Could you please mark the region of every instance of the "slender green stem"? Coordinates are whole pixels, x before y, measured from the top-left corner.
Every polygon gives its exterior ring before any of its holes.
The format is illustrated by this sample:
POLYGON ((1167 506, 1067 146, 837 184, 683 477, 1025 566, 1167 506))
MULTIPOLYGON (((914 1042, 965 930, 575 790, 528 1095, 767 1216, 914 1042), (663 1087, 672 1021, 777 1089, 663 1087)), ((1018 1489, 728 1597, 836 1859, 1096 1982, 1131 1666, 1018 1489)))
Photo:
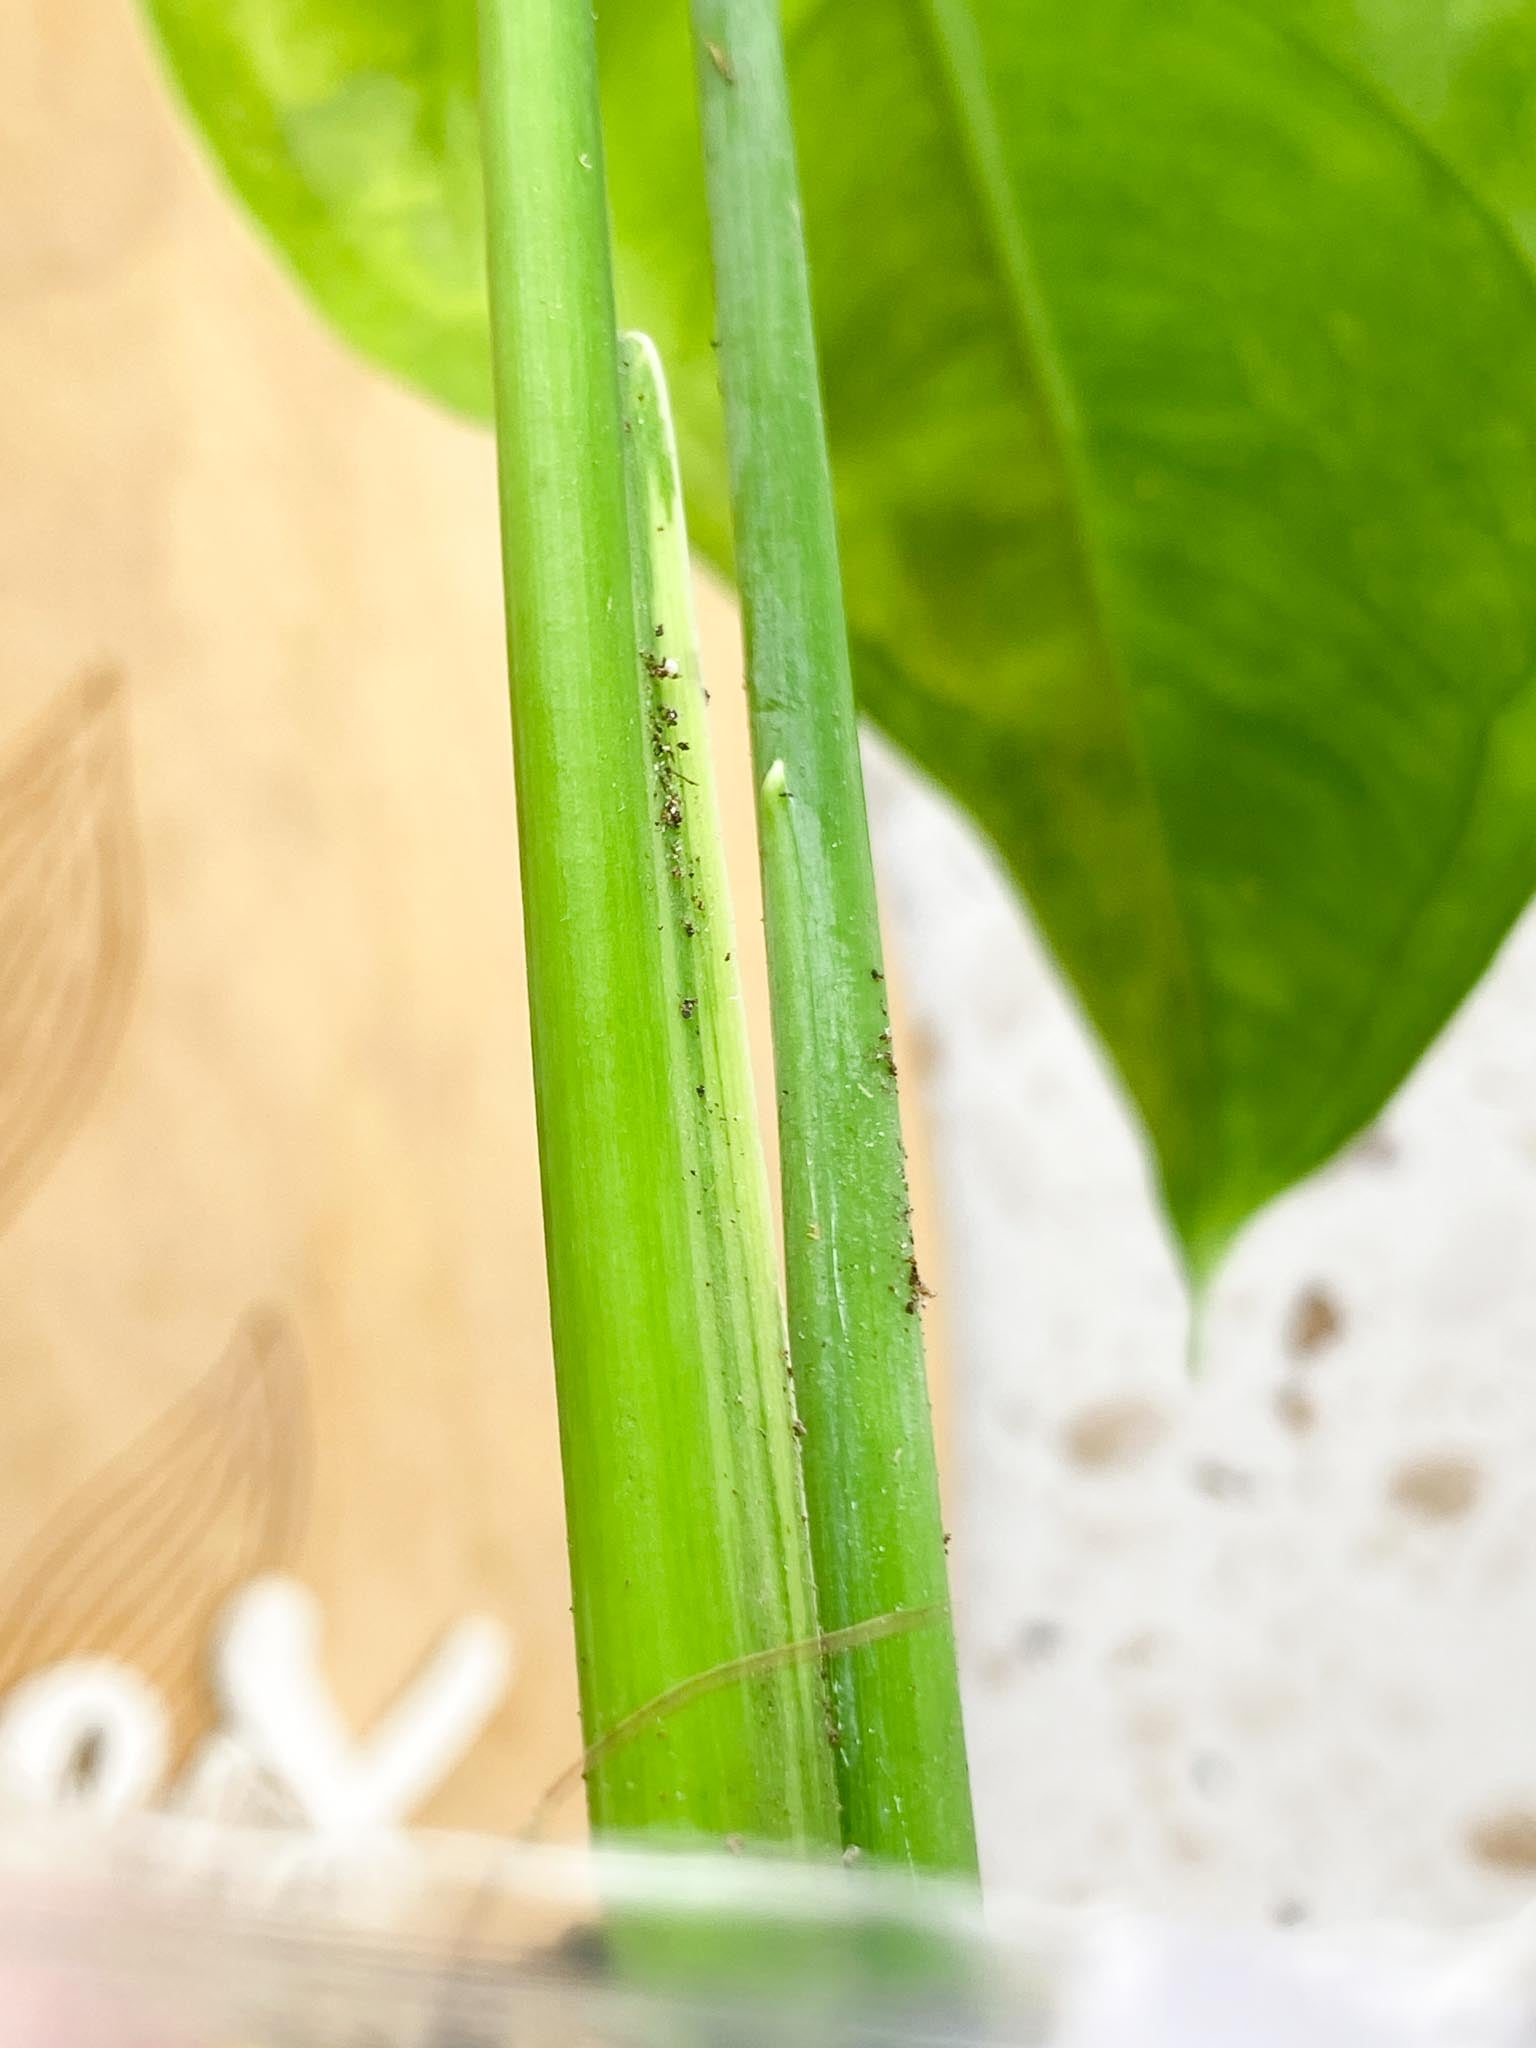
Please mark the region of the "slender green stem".
POLYGON ((937 1609, 929 1625, 845 1651, 829 1660, 846 1840, 879 1857, 950 1870, 974 1869, 975 1850, 919 1314, 921 1288, 914 1259, 800 211, 778 0, 692 0, 716 277, 717 314, 756 765, 781 1143, 790 1329, 822 1627, 835 1632, 893 1610, 937 1609))
MULTIPOLYGON (((797 1491, 772 1255, 739 1075, 731 1068, 727 916, 706 861, 686 849, 709 836, 708 808, 685 801, 666 782, 654 685, 673 663, 697 690, 687 611, 654 614, 652 550, 632 558, 624 430, 588 0, 481 0, 488 251, 528 982, 583 1726, 594 1824, 609 1830, 661 1826, 825 1844, 837 1837, 821 1678, 803 1663, 761 1654, 802 1640, 817 1624, 797 1491), (689 958, 669 869, 687 815, 683 858, 699 867, 708 948, 689 958), (741 1684, 690 1693, 689 1680, 745 1658, 741 1684)), ((637 492, 659 489, 654 464, 634 471, 637 492)), ((674 519, 663 536, 676 555, 685 547, 674 519)))

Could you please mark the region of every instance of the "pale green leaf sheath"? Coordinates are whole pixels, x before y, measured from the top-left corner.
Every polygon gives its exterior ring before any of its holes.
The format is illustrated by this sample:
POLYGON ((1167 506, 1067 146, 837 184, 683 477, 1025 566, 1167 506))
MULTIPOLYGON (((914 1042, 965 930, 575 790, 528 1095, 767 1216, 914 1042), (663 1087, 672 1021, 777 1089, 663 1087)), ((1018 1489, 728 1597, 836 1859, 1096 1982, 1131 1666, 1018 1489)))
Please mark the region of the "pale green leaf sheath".
POLYGON ((707 778, 687 786, 669 735, 696 730, 697 673, 664 423, 645 428, 626 476, 624 414, 660 411, 645 357, 633 358, 623 404, 609 269, 590 9, 567 0, 486 0, 483 15, 488 227, 520 847, 544 1206, 589 1801, 594 1824, 607 1831, 666 1828, 831 1847, 838 1833, 769 1226, 707 778), (689 879, 698 944, 681 930, 673 864, 689 879), (650 534, 631 555, 630 480, 650 534))
MULTIPOLYGON (((1371 1118, 1479 974, 1536 882, 1536 148, 1536 0, 904 0, 788 0, 785 17, 860 699, 983 824, 1017 875, 1141 1109, 1188 1255, 1204 1267, 1242 1219, 1371 1118)), ((231 172, 327 306, 365 347, 461 403, 473 401, 475 236, 463 203, 464 0, 151 0, 175 68, 231 172)), ((604 85, 624 309, 657 337, 670 367, 697 537, 723 559, 728 522, 694 121, 685 94, 687 0, 608 0, 602 11, 604 85)))
MULTIPOLYGON (((646 337, 630 334, 621 344, 621 391, 631 523, 637 662, 652 767, 653 851, 677 1086, 670 1109, 680 1123, 692 1222, 691 1253, 705 1335, 706 1404, 718 1476, 706 1541, 733 1551, 728 1568, 742 1592, 746 1632, 734 1657, 762 1662, 777 1644, 786 1650, 783 1668, 752 1682, 784 1727, 785 1753, 801 1760, 809 1839, 829 1845, 840 1839, 813 1582, 768 1174, 757 1114, 733 913, 714 775, 673 428, 659 359, 646 337)), ((691 1512, 683 1517, 685 1543, 705 1540, 691 1512)))

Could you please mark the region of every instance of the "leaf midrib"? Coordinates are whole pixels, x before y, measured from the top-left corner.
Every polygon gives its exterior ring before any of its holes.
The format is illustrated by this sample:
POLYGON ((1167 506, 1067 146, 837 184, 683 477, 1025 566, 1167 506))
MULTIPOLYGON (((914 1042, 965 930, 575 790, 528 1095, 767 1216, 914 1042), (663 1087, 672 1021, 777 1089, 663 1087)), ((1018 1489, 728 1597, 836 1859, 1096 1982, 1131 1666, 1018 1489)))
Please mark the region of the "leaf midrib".
POLYGON ((995 104, 984 73, 963 46, 977 40, 968 0, 907 0, 933 49, 947 113, 957 141, 969 193, 994 260, 1014 339, 1029 381, 1038 392, 1066 505, 1094 631, 1150 825, 1172 933, 1176 939, 1196 1042, 1193 1048, 1196 1082, 1187 1111, 1191 1173, 1196 1190, 1206 1193, 1210 1128, 1219 1097, 1207 986, 1200 967, 1173 857, 1168 819, 1152 772, 1104 588, 1088 476, 1071 389, 1041 305, 1027 229, 1010 187, 995 104))
MULTIPOLYGON (((1010 186, 995 102, 986 77, 969 0, 906 0, 934 53, 944 104, 958 144, 967 189, 993 257, 1017 348, 1032 387, 1038 392, 1097 639, 1119 712, 1127 749, 1143 793, 1198 1038, 1195 1064, 1205 1083, 1200 1099, 1214 1108, 1218 1075, 1210 1026, 1210 994, 1199 963, 1173 859, 1168 821, 1149 762, 1104 588, 1089 481, 1070 383, 1055 347, 1040 299, 1028 232, 1010 186)), ((1241 12, 1331 73, 1413 146, 1483 223, 1530 294, 1536 297, 1536 264, 1501 213, 1435 137, 1426 132, 1381 82, 1320 44, 1314 36, 1246 0, 1237 0, 1241 12)), ((1388 962, 1405 953, 1477 811, 1479 777, 1474 778, 1434 871, 1386 952, 1388 962)), ((1196 1113, 1188 1121, 1197 1186, 1203 1187, 1211 1115, 1196 1113)), ((799 24, 802 32, 833 7, 818 7, 799 24)), ((1372 1000, 1357 1021, 1363 1030, 1377 1006, 1372 1000)), ((1515 698, 1531 685, 1527 676, 1508 693, 1515 698)))
MULTIPOLYGON (((1319 1154, 1314 1132, 1324 1124, 1328 1099, 1343 1092, 1359 1065, 1373 1025, 1391 986, 1393 970, 1404 962, 1476 819, 1486 784, 1495 729, 1536 681, 1536 675, 1524 673, 1488 710, 1478 738, 1476 772, 1469 776, 1455 818, 1431 870, 1380 958, 1374 989, 1342 1037, 1343 1056, 1316 1093, 1317 1111, 1289 1155, 1306 1172, 1319 1154)), ((1278 19, 1251 0, 1235 0, 1240 12, 1337 80, 1408 143, 1484 225, 1518 277, 1527 296, 1536 302, 1536 264, 1498 207, 1481 192, 1468 172, 1431 132, 1422 127, 1389 87, 1293 22, 1278 19)), ((1277 1184, 1286 1185, 1299 1169, 1294 1165, 1277 1168, 1277 1184)), ((1417 659, 1429 663, 1427 651, 1408 643, 1417 659)), ((1450 680, 1436 662, 1432 666, 1442 682, 1450 680)), ((1378 631, 1388 623, 1378 618, 1378 631)))

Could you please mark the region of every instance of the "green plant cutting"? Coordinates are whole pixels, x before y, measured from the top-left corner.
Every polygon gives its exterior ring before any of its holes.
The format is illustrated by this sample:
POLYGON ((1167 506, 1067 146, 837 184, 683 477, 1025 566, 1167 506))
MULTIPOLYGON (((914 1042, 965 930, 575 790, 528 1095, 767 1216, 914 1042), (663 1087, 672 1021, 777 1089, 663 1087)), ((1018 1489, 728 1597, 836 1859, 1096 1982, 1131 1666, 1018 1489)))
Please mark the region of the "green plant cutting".
POLYGON ((1145 1128, 1171 1230, 1198 1290, 1247 1220, 1371 1121, 1484 969, 1536 880, 1536 0, 896 0, 582 0, 146 0, 170 69, 226 176, 324 313, 374 361, 497 433, 530 1004, 589 1800, 598 1828, 762 1841, 968 1875, 975 1855, 891 1042, 857 743, 856 703, 969 811, 1018 880, 1145 1128), (743 611, 780 1133, 784 1293, 755 1121, 689 591, 684 501, 700 551, 736 583, 743 611))

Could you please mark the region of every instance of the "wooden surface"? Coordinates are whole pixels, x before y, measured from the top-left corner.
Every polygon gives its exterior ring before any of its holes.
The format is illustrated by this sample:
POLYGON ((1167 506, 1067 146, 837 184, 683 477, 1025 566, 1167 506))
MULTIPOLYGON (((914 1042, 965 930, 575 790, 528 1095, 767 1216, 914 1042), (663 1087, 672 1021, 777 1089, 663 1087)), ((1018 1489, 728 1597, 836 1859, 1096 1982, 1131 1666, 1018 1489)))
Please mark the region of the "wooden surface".
MULTIPOLYGON (((504 1710, 423 1815, 443 1824, 517 1828, 577 1751, 518 918, 490 445, 352 363, 303 308, 184 139, 125 0, 12 0, 0 13, 0 1257, 0 1691, 61 1656, 104 1653, 133 1664, 169 1699, 180 1753, 211 1723, 207 1643, 233 1588, 268 1568, 295 1573, 321 1598, 326 1670, 348 1725, 366 1732, 453 1621, 472 1610, 502 1617, 517 1639, 517 1675, 504 1710)), ((718 687, 738 871, 753 886, 738 688, 718 687)), ((736 656, 730 609, 704 593, 719 678, 736 656)))

